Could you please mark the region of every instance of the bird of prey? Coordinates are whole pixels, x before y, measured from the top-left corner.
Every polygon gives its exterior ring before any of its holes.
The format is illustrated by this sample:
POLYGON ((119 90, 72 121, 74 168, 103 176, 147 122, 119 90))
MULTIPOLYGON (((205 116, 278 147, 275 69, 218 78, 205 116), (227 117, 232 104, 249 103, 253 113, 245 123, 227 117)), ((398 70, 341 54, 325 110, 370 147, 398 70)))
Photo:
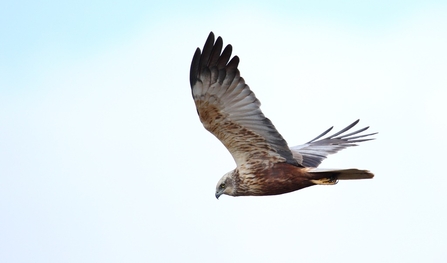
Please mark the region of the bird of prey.
POLYGON ((260 109, 260 102, 241 76, 238 69, 239 57, 235 56, 231 58, 232 46, 228 45, 223 49, 223 41, 220 36, 216 40, 212 31, 206 41, 202 51, 198 47, 193 57, 190 72, 190 83, 194 100, 200 120, 206 129, 219 139, 230 152, 236 163, 237 167, 223 176, 219 181, 216 187, 215 195, 217 199, 223 194, 234 196, 259 196, 283 194, 314 185, 334 185, 340 180, 363 179, 373 178, 373 174, 366 170, 352 169, 320 169, 316 167, 329 155, 360 142, 372 140, 370 136, 377 133, 362 134, 369 126, 353 132, 349 131, 357 124, 359 119, 333 135, 322 138, 331 131, 332 127, 328 129, 314 139, 302 145, 289 148, 287 143, 276 129, 270 120, 264 116, 260 109))

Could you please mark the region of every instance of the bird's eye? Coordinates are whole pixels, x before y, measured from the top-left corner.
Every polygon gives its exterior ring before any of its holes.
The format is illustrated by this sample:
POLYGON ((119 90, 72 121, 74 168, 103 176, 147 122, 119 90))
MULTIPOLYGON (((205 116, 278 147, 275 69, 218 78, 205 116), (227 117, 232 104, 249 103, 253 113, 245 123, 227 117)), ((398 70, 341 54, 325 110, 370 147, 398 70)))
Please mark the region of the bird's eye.
POLYGON ((220 185, 220 188, 223 189, 225 188, 225 184, 224 183, 220 185))

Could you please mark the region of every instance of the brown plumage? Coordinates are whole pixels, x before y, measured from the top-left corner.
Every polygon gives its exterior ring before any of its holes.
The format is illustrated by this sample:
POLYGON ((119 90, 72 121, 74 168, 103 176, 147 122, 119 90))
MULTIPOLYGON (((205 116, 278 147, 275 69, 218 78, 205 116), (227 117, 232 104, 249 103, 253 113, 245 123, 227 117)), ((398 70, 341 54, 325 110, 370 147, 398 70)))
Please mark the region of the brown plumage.
POLYGON ((202 51, 197 48, 192 61, 190 73, 190 82, 194 99, 199 117, 205 128, 217 137, 231 153, 236 163, 237 168, 223 176, 219 181, 216 188, 216 198, 223 194, 234 196, 261 195, 276 195, 294 191, 317 184, 335 184, 339 180, 363 179, 372 178, 373 174, 368 171, 355 169, 325 170, 315 168, 329 155, 350 146, 354 146, 359 142, 373 140, 368 137, 377 133, 362 134, 368 127, 346 134, 345 133, 358 123, 358 120, 333 135, 320 139, 330 131, 332 127, 307 143, 289 148, 286 142, 276 129, 269 119, 264 116, 260 109, 260 103, 241 76, 238 68, 239 58, 235 56, 231 58, 232 46, 228 44, 222 52, 223 42, 221 36, 215 41, 214 35, 211 31, 202 51))

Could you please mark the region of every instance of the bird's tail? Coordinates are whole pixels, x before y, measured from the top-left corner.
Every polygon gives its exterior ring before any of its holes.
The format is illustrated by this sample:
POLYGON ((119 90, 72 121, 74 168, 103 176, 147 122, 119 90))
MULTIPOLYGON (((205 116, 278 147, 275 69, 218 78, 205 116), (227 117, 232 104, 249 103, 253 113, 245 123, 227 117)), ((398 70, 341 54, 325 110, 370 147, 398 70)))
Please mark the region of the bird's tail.
POLYGON ((311 181, 316 184, 321 185, 331 185, 336 184, 338 180, 347 180, 366 179, 370 179, 374 177, 372 173, 367 170, 349 169, 322 169, 314 168, 309 170, 309 174, 311 175, 311 181))

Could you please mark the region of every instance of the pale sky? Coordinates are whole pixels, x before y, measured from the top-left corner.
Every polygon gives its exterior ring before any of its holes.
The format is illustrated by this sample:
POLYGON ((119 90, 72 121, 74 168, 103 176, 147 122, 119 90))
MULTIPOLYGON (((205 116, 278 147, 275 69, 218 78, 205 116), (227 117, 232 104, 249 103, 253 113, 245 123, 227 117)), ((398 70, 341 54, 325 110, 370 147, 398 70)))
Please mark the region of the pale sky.
POLYGON ((447 126, 447 3, 443 1, 361 1, 240 1, 140 1, 75 1, 68 3, 53 1, 2 1, 0 9, 0 262, 316 262, 446 262, 447 226, 447 175, 442 169, 445 155, 447 126), (234 55, 239 55, 241 74, 262 103, 261 109, 291 146, 307 142, 330 126, 340 129, 360 117, 359 127, 370 126, 370 132, 379 132, 375 140, 330 156, 320 168, 357 168, 371 170, 376 176, 372 180, 341 182, 335 186, 316 186, 284 195, 265 197, 214 197, 215 185, 222 175, 236 167, 232 157, 219 141, 204 129, 197 115, 189 88, 189 66, 196 47, 202 47, 210 31, 223 38, 225 44, 233 44, 234 55))

